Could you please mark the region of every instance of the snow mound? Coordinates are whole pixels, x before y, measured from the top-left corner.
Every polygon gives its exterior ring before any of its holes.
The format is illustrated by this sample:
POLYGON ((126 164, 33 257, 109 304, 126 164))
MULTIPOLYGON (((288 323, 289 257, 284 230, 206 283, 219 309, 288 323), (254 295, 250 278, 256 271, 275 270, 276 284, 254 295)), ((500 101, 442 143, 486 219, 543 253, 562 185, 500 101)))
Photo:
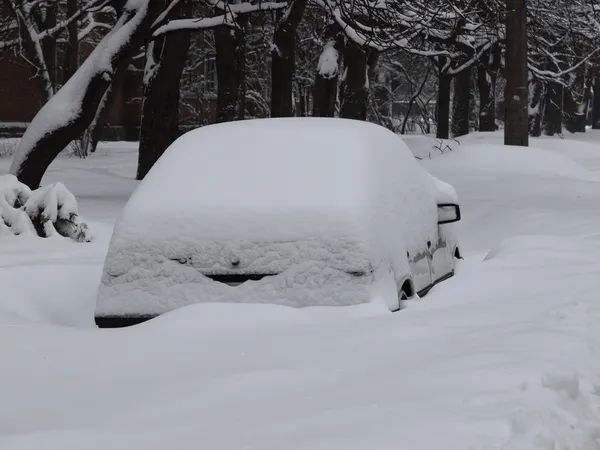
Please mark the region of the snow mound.
POLYGON ((446 156, 453 154, 455 160, 459 160, 461 164, 468 164, 471 169, 483 172, 507 172, 513 175, 528 175, 569 178, 585 181, 599 181, 598 177, 568 157, 541 148, 480 144, 470 144, 458 147, 446 156))
MULTIPOLYGON (((572 254, 575 250, 584 253, 589 246, 585 241, 579 241, 571 238, 552 235, 521 235, 505 239, 500 242, 489 251, 483 261, 510 259, 516 255, 534 258, 541 261, 548 257, 554 257, 563 254, 565 258, 572 254)), ((589 263, 596 263, 598 258, 593 258, 589 263)))
POLYGON ((60 183, 44 186, 32 191, 25 185, 19 182, 14 175, 1 175, 0 180, 0 230, 0 236, 13 235, 36 235, 44 237, 64 236, 80 242, 90 242, 92 238, 88 225, 80 221, 76 200, 73 194, 60 183))
MULTIPOLYGON (((600 181, 597 176, 571 158, 558 152, 570 146, 579 148, 581 144, 567 141, 557 141, 546 139, 535 139, 530 147, 508 146, 503 145, 501 139, 497 137, 491 138, 481 133, 476 133, 463 138, 459 141, 451 140, 437 140, 421 136, 407 136, 403 138, 416 156, 423 159, 426 166, 438 160, 440 164, 458 164, 469 167, 469 169, 487 173, 509 173, 513 176, 520 175, 528 175, 569 178, 587 181, 600 181)), ((597 145, 587 147, 595 147, 595 151, 600 150, 597 145)))

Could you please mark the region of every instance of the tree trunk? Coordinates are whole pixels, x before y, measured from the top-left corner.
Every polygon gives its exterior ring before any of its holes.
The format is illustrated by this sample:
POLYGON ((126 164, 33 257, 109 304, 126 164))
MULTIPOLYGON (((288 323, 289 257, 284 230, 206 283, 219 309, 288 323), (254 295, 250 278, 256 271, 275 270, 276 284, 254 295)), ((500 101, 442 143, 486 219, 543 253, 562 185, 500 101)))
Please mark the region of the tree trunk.
POLYGON ((597 72, 594 78, 594 91, 592 111, 592 129, 600 129, 600 72, 597 72))
POLYGON ((34 118, 21 139, 10 170, 23 183, 34 189, 38 187, 47 168, 59 153, 72 141, 81 136, 94 119, 99 106, 118 66, 140 48, 150 31, 151 26, 161 11, 159 3, 148 0, 144 2, 128 2, 110 33, 105 36, 72 78, 62 87, 60 91, 47 102, 34 118))
POLYGON ((273 49, 271 53, 272 58, 271 95, 271 117, 289 117, 293 115, 292 95, 295 67, 296 29, 301 21, 307 4, 307 0, 292 0, 282 15, 278 23, 273 36, 273 49))
POLYGON ((547 89, 543 120, 542 128, 545 135, 551 136, 562 133, 562 121, 563 99, 563 87, 561 84, 554 82, 550 82, 547 89))
POLYGON ((343 94, 341 100, 341 106, 340 117, 345 118, 359 120, 366 120, 367 115, 368 95, 369 97, 367 72, 368 70, 368 51, 357 44, 350 39, 345 47, 344 58, 346 69, 346 75, 343 94))
MULTIPOLYGON (((431 65, 428 65, 427 71, 422 81, 417 90, 413 92, 409 101, 407 107, 401 127, 400 134, 405 134, 409 118, 413 107, 418 100, 429 79, 431 72, 431 65)), ((428 119, 424 122, 428 123, 428 119)))
POLYGON ((306 108, 307 98, 305 90, 303 86, 298 83, 297 87, 297 91, 299 95, 297 114, 298 117, 305 117, 306 115, 306 108))
POLYGON ((505 128, 504 141, 505 145, 528 146, 528 95, 527 36, 527 12, 524 0, 506 0, 506 41, 505 68, 506 85, 504 97, 505 111, 505 128))
POLYGON ((246 111, 240 111, 240 107, 245 108, 245 99, 239 99, 240 92, 244 89, 242 84, 245 77, 245 67, 242 65, 245 60, 245 33, 241 21, 245 19, 242 17, 238 22, 239 28, 233 31, 231 27, 225 26, 218 26, 214 31, 215 48, 216 52, 217 80, 217 104, 216 119, 217 123, 233 121, 243 116, 246 111))
POLYGON ((541 136, 542 131, 541 127, 544 102, 544 84, 540 81, 535 79, 530 82, 530 90, 532 93, 529 106, 529 132, 532 137, 537 137, 541 136))
POLYGON ((19 6, 14 2, 8 2, 16 16, 19 27, 19 31, 22 44, 22 48, 28 62, 36 69, 36 77, 39 83, 40 91, 41 106, 45 105, 55 92, 55 85, 45 58, 47 52, 39 39, 37 31, 43 25, 38 17, 37 23, 33 14, 27 14, 23 13, 23 6, 19 6))
POLYGON ((585 133, 586 131, 588 107, 590 99, 591 93, 591 77, 589 73, 585 80, 584 95, 582 100, 579 105, 577 118, 575 126, 575 131, 585 133))
MULTIPOLYGON (((77 70, 79 62, 79 49, 78 26, 77 21, 72 21, 67 27, 67 43, 65 51, 65 59, 63 67, 63 77, 62 84, 66 83, 77 70)), ((76 13, 78 9, 78 0, 67 0, 67 16, 70 17, 76 13)))
POLYGON ((562 89, 563 95, 563 108, 562 112, 563 122, 565 124, 565 128, 571 133, 576 133, 576 128, 577 116, 578 104, 573 91, 574 86, 570 86, 562 89))
POLYGON ((565 110, 567 110, 566 102, 573 102, 568 108, 572 111, 567 115, 569 126, 569 131, 573 133, 582 132, 586 132, 586 126, 587 106, 591 89, 590 84, 590 73, 589 69, 576 71, 575 77, 572 84, 568 90, 565 90, 565 110))
POLYGON ((444 66, 446 63, 445 58, 441 57, 439 61, 438 60, 439 71, 438 92, 436 110, 436 137, 439 139, 448 139, 450 130, 449 124, 450 122, 450 105, 451 83, 451 78, 444 70, 444 66))
POLYGON ((88 140, 87 151, 91 153, 95 152, 107 123, 108 117, 111 109, 117 96, 116 95, 123 84, 127 74, 130 61, 128 58, 117 70, 114 77, 111 85, 105 94, 94 119, 88 128, 85 133, 88 135, 88 140))
MULTIPOLYGON (((42 49, 48 72, 53 89, 56 89, 57 81, 57 48, 56 39, 53 37, 48 37, 42 40, 42 49)), ((47 30, 54 28, 57 24, 57 3, 46 5, 46 11, 43 23, 43 29, 47 30)))
POLYGON ((481 58, 477 73, 477 81, 479 96, 479 131, 486 132, 496 131, 496 85, 498 72, 500 64, 500 47, 496 46, 481 58))
MULTIPOLYGON (((190 31, 175 31, 159 37, 148 45, 145 71, 144 76, 144 95, 140 133, 137 174, 135 179, 142 180, 171 143, 178 137, 178 119, 180 95, 180 81, 187 57, 190 41, 190 31)), ((184 19, 192 16, 192 0, 186 0, 179 3, 174 12, 176 17, 184 19)))
POLYGON ((469 67, 456 75, 454 79, 454 95, 453 110, 452 131, 453 137, 458 137, 466 135, 469 133, 469 118, 470 108, 471 86, 471 68, 469 67))
POLYGON ((340 57, 344 50, 344 37, 340 29, 337 24, 329 27, 326 32, 326 43, 319 59, 313 92, 313 117, 334 117, 338 90, 338 81, 340 73, 341 58, 340 57))
POLYGON ((246 111, 246 91, 247 87, 246 80, 246 59, 247 55, 246 36, 245 30, 248 23, 248 16, 246 15, 238 18, 238 23, 243 31, 235 32, 236 64, 237 68, 236 75, 236 80, 237 90, 236 99, 235 120, 241 120, 245 119, 246 111))

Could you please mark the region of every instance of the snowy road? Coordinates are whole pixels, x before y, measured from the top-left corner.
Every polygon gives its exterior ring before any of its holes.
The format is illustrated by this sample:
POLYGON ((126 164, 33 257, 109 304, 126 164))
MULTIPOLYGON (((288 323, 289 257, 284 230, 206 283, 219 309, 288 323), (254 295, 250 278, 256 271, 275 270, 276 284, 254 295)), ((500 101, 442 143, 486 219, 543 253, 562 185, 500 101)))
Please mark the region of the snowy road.
MULTIPOLYGON (((0 255, 0 444, 1 450, 160 449, 212 448, 221 450, 454 449, 600 449, 600 305, 598 301, 600 261, 600 134, 589 134, 584 142, 545 140, 532 142, 550 151, 501 149, 492 145, 499 137, 470 137, 453 151, 422 162, 434 175, 453 184, 460 195, 464 217, 460 232, 467 257, 454 277, 399 314, 390 314, 370 304, 352 308, 299 310, 262 305, 196 305, 128 330, 92 330, 90 313, 112 222, 136 183, 128 178, 135 170, 135 154, 129 149, 105 148, 87 160, 61 158, 46 180, 62 180, 80 199, 82 210, 98 235, 98 242, 87 245, 11 240, 3 243, 0 255)), ((431 142, 413 138, 408 141, 416 154, 425 155, 431 142)), ((0 159, 0 173, 9 165, 0 159)))

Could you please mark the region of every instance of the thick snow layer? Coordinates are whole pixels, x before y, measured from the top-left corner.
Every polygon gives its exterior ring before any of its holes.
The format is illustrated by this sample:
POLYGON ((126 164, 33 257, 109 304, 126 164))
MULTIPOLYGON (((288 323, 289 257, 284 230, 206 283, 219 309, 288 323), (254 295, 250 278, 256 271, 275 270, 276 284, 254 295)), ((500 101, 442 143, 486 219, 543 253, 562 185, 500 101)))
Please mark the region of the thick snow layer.
POLYGON ((132 196, 116 226, 105 265, 105 274, 99 295, 98 315, 125 313, 156 314, 194 302, 218 301, 271 302, 295 306, 322 304, 352 304, 369 300, 369 296, 361 296, 344 272, 366 272, 383 264, 391 265, 399 280, 407 274, 406 252, 419 252, 428 240, 438 241, 436 198, 439 192, 436 180, 423 170, 402 141, 384 128, 362 122, 325 119, 276 119, 239 122, 206 127, 187 133, 175 142, 153 168, 132 196), (231 273, 287 273, 234 289, 218 286, 201 274, 231 273), (315 295, 283 295, 284 286, 306 290, 307 285, 315 289, 315 295), (324 264, 332 270, 305 272, 305 262, 324 264), (233 258, 241 261, 236 270, 230 269, 233 258), (323 280, 335 281, 323 292, 323 280), (338 295, 330 295, 332 286, 339 286, 338 295))
MULTIPOLYGON (((509 155, 496 171, 478 172, 479 163, 458 150, 422 163, 439 178, 452 183, 460 197, 464 218, 459 224, 466 261, 459 263, 456 277, 436 287, 424 300, 410 301, 406 310, 392 315, 376 304, 339 308, 293 309, 271 305, 205 304, 190 306, 127 330, 76 329, 89 326, 111 226, 134 186, 136 149, 102 148, 87 160, 61 158, 53 165, 44 184, 63 180, 80 200, 80 208, 98 232, 97 242, 79 246, 64 240, 9 240, 0 250, 0 449, 5 450, 186 450, 200 446, 213 449, 316 450, 378 449, 389 450, 472 449, 522 450, 541 449, 579 450, 597 448, 600 398, 600 305, 598 301, 598 274, 600 270, 600 190, 597 182, 558 175, 544 155, 557 151, 597 175, 600 171, 600 133, 588 133, 587 144, 572 140, 533 140, 533 144, 548 150, 532 161, 538 172, 526 175, 519 155, 509 155)), ((413 150, 422 144, 410 139, 413 150)))

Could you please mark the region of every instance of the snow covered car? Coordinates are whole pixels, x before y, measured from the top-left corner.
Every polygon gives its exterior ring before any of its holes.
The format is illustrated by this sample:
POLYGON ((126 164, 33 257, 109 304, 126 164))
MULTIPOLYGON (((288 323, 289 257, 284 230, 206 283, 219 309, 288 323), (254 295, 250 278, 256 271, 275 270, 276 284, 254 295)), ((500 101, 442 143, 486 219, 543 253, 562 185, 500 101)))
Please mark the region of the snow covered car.
POLYGON ((424 294, 435 284, 453 275, 459 251, 453 223, 461 218, 455 190, 423 169, 400 138, 385 128, 370 123, 340 119, 288 118, 251 120, 208 126, 185 133, 171 145, 132 195, 116 225, 106 258, 96 309, 96 321, 99 326, 115 326, 136 323, 186 305, 201 302, 271 303, 296 307, 321 305, 338 306, 383 300, 392 311, 401 308, 401 300, 424 294))

